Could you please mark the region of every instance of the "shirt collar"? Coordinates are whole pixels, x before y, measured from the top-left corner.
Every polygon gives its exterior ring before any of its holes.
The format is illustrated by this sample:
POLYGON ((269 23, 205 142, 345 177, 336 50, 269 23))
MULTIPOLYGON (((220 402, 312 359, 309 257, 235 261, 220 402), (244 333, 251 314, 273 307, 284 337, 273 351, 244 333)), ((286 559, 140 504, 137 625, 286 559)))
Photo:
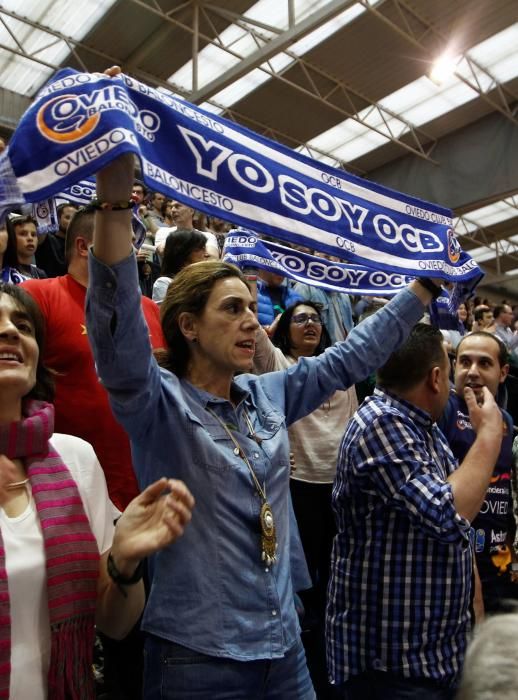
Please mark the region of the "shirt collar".
MULTIPOLYGON (((209 405, 223 405, 230 403, 224 398, 216 396, 202 389, 195 386, 186 379, 181 379, 181 383, 189 395, 195 399, 205 408, 209 405)), ((250 392, 241 388, 233 380, 231 390, 233 396, 236 400, 234 405, 238 406, 250 396, 250 392)))
POLYGON ((429 413, 411 403, 396 395, 386 389, 379 387, 375 387, 374 394, 382 398, 392 406, 404 413, 424 429, 430 431, 434 423, 429 413))

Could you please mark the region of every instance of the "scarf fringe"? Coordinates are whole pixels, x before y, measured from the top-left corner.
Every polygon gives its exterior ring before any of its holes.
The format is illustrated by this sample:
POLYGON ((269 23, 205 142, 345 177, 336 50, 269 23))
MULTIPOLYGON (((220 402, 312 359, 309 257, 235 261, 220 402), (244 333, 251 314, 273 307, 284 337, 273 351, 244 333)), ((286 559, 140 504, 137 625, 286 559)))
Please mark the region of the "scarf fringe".
POLYGON ((48 698, 54 700, 95 700, 95 682, 93 670, 93 653, 95 637, 95 631, 89 615, 71 620, 68 620, 62 624, 54 626, 51 631, 51 658, 55 659, 56 663, 50 665, 48 680, 48 698))

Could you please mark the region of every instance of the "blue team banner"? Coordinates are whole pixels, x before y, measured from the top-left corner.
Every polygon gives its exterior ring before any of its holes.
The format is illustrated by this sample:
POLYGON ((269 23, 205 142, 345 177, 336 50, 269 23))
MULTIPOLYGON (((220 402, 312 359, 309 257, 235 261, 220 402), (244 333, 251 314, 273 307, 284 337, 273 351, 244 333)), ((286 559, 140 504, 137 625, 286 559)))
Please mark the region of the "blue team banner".
POLYGON ((274 242, 261 240, 252 232, 242 229, 235 229, 227 235, 223 251, 223 259, 242 268, 253 267, 277 273, 299 282, 312 285, 330 291, 347 293, 357 295, 373 295, 392 296, 406 286, 413 278, 397 272, 389 272, 358 265, 345 264, 329 260, 280 245, 274 242))
POLYGON ((64 203, 71 203, 77 206, 87 206, 96 196, 96 185, 95 178, 91 178, 81 180, 65 188, 53 196, 57 206, 64 203))
POLYGON ((129 151, 139 155, 145 184, 208 214, 287 242, 304 245, 352 263, 403 274, 431 276, 459 281, 480 279, 481 273, 477 265, 460 247, 452 229, 452 215, 449 210, 388 189, 313 160, 187 102, 143 84, 123 74, 112 79, 102 74, 87 74, 64 69, 42 90, 22 119, 5 152, 0 155, 0 205, 44 200, 88 177, 122 153, 129 151))
POLYGON ((35 220, 37 224, 37 231, 38 235, 53 233, 57 232, 59 228, 57 213, 57 207, 62 204, 72 204, 78 207, 87 205, 96 195, 96 186, 95 179, 91 179, 78 182, 58 193, 53 197, 34 203, 32 209, 32 216, 35 220))
MULTIPOLYGON (((33 205, 32 215, 37 224, 37 231, 39 235, 51 233, 55 233, 59 227, 57 218, 57 207, 63 204, 72 204, 77 207, 87 206, 96 196, 96 184, 95 179, 84 179, 66 188, 51 198, 38 202, 33 205)), ((144 223, 138 215, 138 205, 133 208, 131 223, 134 235, 134 246, 138 250, 144 242, 146 235, 146 228, 144 223)))

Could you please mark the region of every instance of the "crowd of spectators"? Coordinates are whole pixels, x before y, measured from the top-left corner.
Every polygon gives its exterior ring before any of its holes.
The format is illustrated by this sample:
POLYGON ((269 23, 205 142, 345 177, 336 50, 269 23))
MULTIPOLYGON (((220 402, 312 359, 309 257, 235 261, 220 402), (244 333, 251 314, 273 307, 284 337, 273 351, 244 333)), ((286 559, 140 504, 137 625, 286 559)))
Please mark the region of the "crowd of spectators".
MULTIPOLYGON (((114 219, 121 242, 115 259, 103 248, 104 224, 94 233, 94 210, 67 202, 57 208, 58 230, 38 236, 36 221, 27 213, 13 210, 0 228, 1 283, 20 286, 27 292, 16 304, 36 303, 47 330, 39 345, 39 362, 52 372, 55 388, 55 430, 90 442, 103 470, 111 502, 122 512, 166 469, 166 458, 179 461, 177 473, 192 491, 198 504, 186 535, 174 530, 153 563, 151 593, 144 623, 148 655, 172 654, 174 669, 184 662, 182 650, 189 650, 188 664, 201 662, 211 688, 198 697, 223 698, 235 671, 230 661, 291 658, 277 673, 298 679, 299 691, 285 685, 285 700, 318 698, 407 698, 409 678, 417 698, 454 698, 475 610, 478 621, 518 598, 516 516, 518 505, 512 450, 518 415, 518 305, 475 297, 458 305, 455 328, 433 329, 425 312, 426 292, 395 301, 330 292, 263 270, 244 276, 219 260, 231 225, 219 218, 207 217, 134 179, 130 194, 146 232, 143 246, 134 253, 141 295, 135 296, 127 254, 131 235, 114 219), (264 505, 274 505, 280 559, 288 555, 276 584, 265 580, 261 594, 274 619, 263 635, 257 601, 250 602, 248 586, 259 583, 246 568, 248 559, 238 554, 233 584, 221 564, 251 544, 237 529, 249 519, 250 497, 230 477, 238 459, 244 460, 264 505), (246 320, 239 361, 229 362, 220 333, 234 333, 224 311, 210 302, 223 281, 246 320), (266 474, 272 465, 286 476, 285 483, 273 482, 269 495, 253 470, 266 474), (125 303, 97 291, 103 285, 123 288, 125 303), (220 678, 209 662, 213 657, 229 660, 220 678), (298 613, 311 681, 307 675, 295 608, 298 613), (405 346, 397 350, 421 315, 426 325, 418 325, 405 346), (89 258, 96 282, 85 310, 90 283, 89 258), (476 447, 481 466, 476 478, 472 452, 476 447), (166 626, 174 620, 178 631, 170 640, 166 626), (182 569, 173 585, 167 567, 182 569), (189 606, 202 595, 204 602, 194 613, 189 606), (210 482, 212 501, 200 479, 210 482)), ((105 648, 122 666, 103 690, 107 698, 140 698, 142 639, 137 635, 128 647, 105 648)), ((176 484, 169 486, 182 504, 182 524, 188 522, 192 499, 176 484)), ((2 352, 20 331, 8 331, 0 303, 2 352)), ((96 538, 101 555, 108 556, 114 532, 96 538)), ((479 698, 466 679, 461 698, 479 698)), ((267 575, 277 555, 267 548, 267 575)), ((478 658, 482 635, 468 660, 478 658)), ((132 586, 131 576, 121 578, 124 591, 132 586)), ((0 487, 3 510, 11 502, 0 487)), ((106 178, 105 193, 118 191, 106 178)), ((9 292, 1 287, 0 302, 9 292)))

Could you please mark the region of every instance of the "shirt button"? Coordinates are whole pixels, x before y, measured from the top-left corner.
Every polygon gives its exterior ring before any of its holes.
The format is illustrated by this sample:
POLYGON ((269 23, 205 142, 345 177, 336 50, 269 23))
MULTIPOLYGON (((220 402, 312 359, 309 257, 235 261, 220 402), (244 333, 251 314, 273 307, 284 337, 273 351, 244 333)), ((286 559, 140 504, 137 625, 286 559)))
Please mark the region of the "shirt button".
POLYGON ((264 570, 265 572, 269 572, 269 568, 267 566, 264 570))
POLYGON ((113 285, 112 282, 107 282, 106 281, 105 286, 107 289, 111 289, 113 285))
POLYGON ((253 455, 255 459, 258 459, 259 457, 259 453, 255 452, 254 453, 253 455))
POLYGON ((272 616, 276 616, 277 615, 277 611, 276 610, 272 610, 272 616))

